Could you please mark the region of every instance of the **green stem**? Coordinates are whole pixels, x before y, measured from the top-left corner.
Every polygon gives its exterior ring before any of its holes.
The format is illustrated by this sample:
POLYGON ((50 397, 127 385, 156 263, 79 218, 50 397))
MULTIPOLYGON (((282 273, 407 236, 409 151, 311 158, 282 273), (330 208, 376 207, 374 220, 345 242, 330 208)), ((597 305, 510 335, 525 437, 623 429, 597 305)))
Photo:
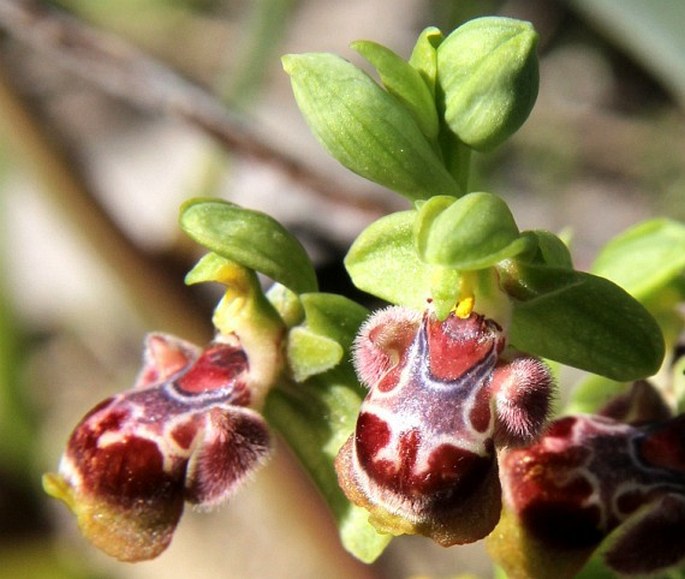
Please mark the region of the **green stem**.
POLYGON ((469 183, 472 149, 459 140, 443 122, 438 139, 440 148, 445 166, 448 171, 458 183, 463 194, 469 193, 469 183))

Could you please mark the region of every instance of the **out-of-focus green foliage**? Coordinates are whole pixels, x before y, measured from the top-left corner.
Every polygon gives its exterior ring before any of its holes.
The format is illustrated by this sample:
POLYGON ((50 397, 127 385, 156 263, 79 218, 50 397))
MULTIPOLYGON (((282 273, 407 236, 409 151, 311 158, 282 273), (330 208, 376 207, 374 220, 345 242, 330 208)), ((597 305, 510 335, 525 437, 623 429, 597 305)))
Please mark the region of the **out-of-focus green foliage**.
POLYGON ((571 0, 571 5, 575 6, 585 17, 607 34, 616 45, 627 52, 649 70, 666 85, 685 108, 685 36, 682 29, 685 24, 685 3, 678 0, 663 0, 652 2, 641 0, 571 0))

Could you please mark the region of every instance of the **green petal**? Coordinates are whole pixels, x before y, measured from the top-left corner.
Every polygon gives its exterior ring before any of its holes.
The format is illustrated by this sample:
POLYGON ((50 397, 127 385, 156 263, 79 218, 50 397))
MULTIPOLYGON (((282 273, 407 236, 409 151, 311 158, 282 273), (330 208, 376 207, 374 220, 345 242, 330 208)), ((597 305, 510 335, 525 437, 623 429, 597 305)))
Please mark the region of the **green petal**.
POLYGON ((532 236, 535 242, 535 250, 531 261, 544 265, 569 269, 573 269, 573 264, 571 255, 567 246, 558 236, 548 231, 542 230, 525 231, 523 235, 532 236))
POLYGON ((434 197, 423 204, 419 211, 415 226, 415 235, 418 254, 424 262, 462 270, 475 270, 489 267, 526 249, 529 243, 526 239, 521 237, 513 217, 506 203, 497 196, 487 193, 470 193, 457 200, 446 196, 434 197))
POLYGON ((314 375, 322 373, 336 366, 342 359, 344 352, 342 347, 334 340, 311 331, 304 327, 295 327, 288 333, 287 354, 288 362, 294 378, 297 382, 301 382, 314 375))
POLYGON ((311 293, 301 295, 301 303, 305 313, 305 319, 303 324, 292 329, 289 333, 287 351, 289 364, 294 378, 300 382, 316 374, 321 374, 337 365, 349 350, 360 326, 369 314, 367 309, 342 296, 323 293, 311 293))

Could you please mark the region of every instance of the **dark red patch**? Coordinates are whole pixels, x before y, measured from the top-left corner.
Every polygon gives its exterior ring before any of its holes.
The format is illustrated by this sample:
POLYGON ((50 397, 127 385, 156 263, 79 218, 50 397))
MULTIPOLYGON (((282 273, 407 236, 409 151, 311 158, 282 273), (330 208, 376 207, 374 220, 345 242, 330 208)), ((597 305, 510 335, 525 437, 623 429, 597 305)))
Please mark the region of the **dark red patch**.
POLYGON ((568 438, 571 434, 572 430, 577 422, 577 418, 572 416, 568 416, 555 421, 551 423, 545 433, 545 437, 564 438, 568 438))
POLYGON ((447 444, 443 444, 436 448, 430 456, 428 470, 419 478, 421 491, 425 493, 449 493, 449 501, 458 503, 467 499, 482 483, 492 465, 492 458, 480 456, 469 451, 447 444))
POLYGON ((130 435, 123 441, 106 446, 89 453, 80 464, 81 470, 84 477, 84 488, 96 496, 108 497, 109 501, 125 505, 132 505, 137 501, 160 500, 180 492, 183 486, 184 470, 169 474, 164 472, 162 455, 157 445, 152 441, 130 435))
POLYGON ((472 426, 477 432, 484 433, 487 431, 490 425, 491 417, 491 410, 490 406, 491 396, 491 391, 487 388, 480 388, 476 395, 476 400, 469 414, 469 420, 472 426))
POLYGON ((383 487, 408 497, 438 495, 442 496, 441 502, 459 502, 467 498, 484 479, 492 465, 492 459, 488 457, 481 457, 469 451, 447 444, 439 445, 430 456, 426 470, 416 473, 417 457, 421 441, 421 433, 414 429, 400 435, 397 453, 397 460, 378 459, 376 454, 390 442, 390 431, 386 423, 373 414, 363 413, 359 418, 356 438, 357 454, 360 465, 367 473, 370 478, 383 487))
POLYGON ((626 516, 637 510, 639 508, 645 503, 645 493, 639 490, 625 492, 618 496, 616 501, 618 510, 622 515, 626 516))
POLYGON ((572 549, 589 548, 599 544, 605 535, 598 527, 600 512, 598 506, 580 508, 578 504, 572 500, 557 499, 530 503, 520 514, 521 520, 530 533, 548 545, 564 549, 572 549))
POLYGON ((170 434, 178 446, 186 450, 190 448, 198 432, 198 418, 194 415, 192 418, 176 425, 172 430, 170 434))
POLYGON ((363 412, 359 415, 357 422, 355 438, 357 457, 362 468, 368 470, 380 449, 384 447, 390 442, 391 432, 386 422, 379 418, 374 414, 363 412))
POLYGON ((443 323, 433 319, 427 321, 426 332, 429 354, 429 367, 431 374, 439 380, 448 381, 456 380, 465 373, 483 362, 492 351, 495 346, 496 336, 484 325, 482 317, 472 314, 468 319, 461 319, 452 314, 443 323))
MULTIPOLYGON (((600 529, 600 511, 598 506, 582 506, 594 490, 589 482, 580 476, 574 476, 574 472, 587 456, 587 449, 570 446, 566 452, 547 453, 539 444, 528 449, 510 452, 507 456, 503 466, 507 473, 509 486, 512 492, 513 507, 518 513, 523 523, 532 534, 548 544, 571 549, 589 547, 598 543, 607 531, 600 529)), ((570 430, 573 420, 562 419, 553 425, 552 429, 559 435, 570 430)))
POLYGON ((110 410, 106 409, 113 399, 108 399, 92 409, 73 431, 68 444, 67 451, 78 463, 91 453, 96 452, 99 438, 106 432, 119 431, 127 420, 130 414, 129 410, 120 406, 113 406, 110 410))
POLYGON ((248 370, 248 362, 245 352, 239 348, 223 344, 215 344, 204 351, 195 363, 176 383, 179 389, 187 393, 199 393, 227 388, 235 388, 237 381, 243 379, 243 373, 248 370))
POLYGON ((642 460, 649 465, 683 473, 685 473, 685 414, 661 424, 649 432, 639 445, 639 453, 642 460))

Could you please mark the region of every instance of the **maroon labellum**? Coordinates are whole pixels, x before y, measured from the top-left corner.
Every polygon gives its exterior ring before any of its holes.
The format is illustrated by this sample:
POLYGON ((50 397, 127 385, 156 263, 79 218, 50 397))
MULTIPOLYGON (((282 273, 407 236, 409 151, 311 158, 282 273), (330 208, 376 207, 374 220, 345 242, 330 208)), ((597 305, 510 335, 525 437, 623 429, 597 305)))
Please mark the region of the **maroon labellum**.
MULTIPOLYGON (((645 422, 644 412, 625 412, 625 399, 606 407, 607 414, 621 410, 621 415, 637 417, 637 424, 625 423, 607 415, 581 415, 563 417, 551 423, 541 439, 530 447, 510 450, 503 455, 500 466, 507 515, 489 541, 491 551, 507 571, 521 570, 522 576, 549 577, 572 577, 578 571, 605 538, 612 534, 604 556, 607 564, 619 573, 642 574, 660 571, 685 560, 685 416, 645 422)), ((645 383, 638 383, 633 391, 635 400, 650 400, 645 394, 645 383)), ((663 414, 663 405, 652 405, 656 416, 663 414)))
POLYGON ((504 356, 505 336, 496 323, 474 313, 463 319, 452 313, 442 322, 429 312, 422 315, 399 307, 392 307, 375 314, 362 328, 356 341, 355 364, 359 377, 370 389, 361 407, 355 431, 342 448, 335 462, 340 484, 350 500, 370 510, 372 523, 381 531, 397 534, 418 533, 429 536, 443 545, 471 542, 482 538, 493 529, 500 515, 500 492, 495 455, 497 445, 518 443, 536 435, 544 422, 548 409, 552 383, 549 370, 533 356, 504 356))
POLYGON ((73 431, 57 474, 46 474, 44 481, 47 492, 67 503, 77 516, 82 531, 94 544, 109 554, 122 560, 135 561, 154 558, 168 546, 186 501, 201 506, 212 506, 229 498, 250 474, 263 463, 270 451, 269 433, 264 419, 251 407, 248 359, 234 335, 215 342, 203 350, 171 336, 153 333, 147 337, 143 368, 133 389, 106 400, 90 411, 73 431))

